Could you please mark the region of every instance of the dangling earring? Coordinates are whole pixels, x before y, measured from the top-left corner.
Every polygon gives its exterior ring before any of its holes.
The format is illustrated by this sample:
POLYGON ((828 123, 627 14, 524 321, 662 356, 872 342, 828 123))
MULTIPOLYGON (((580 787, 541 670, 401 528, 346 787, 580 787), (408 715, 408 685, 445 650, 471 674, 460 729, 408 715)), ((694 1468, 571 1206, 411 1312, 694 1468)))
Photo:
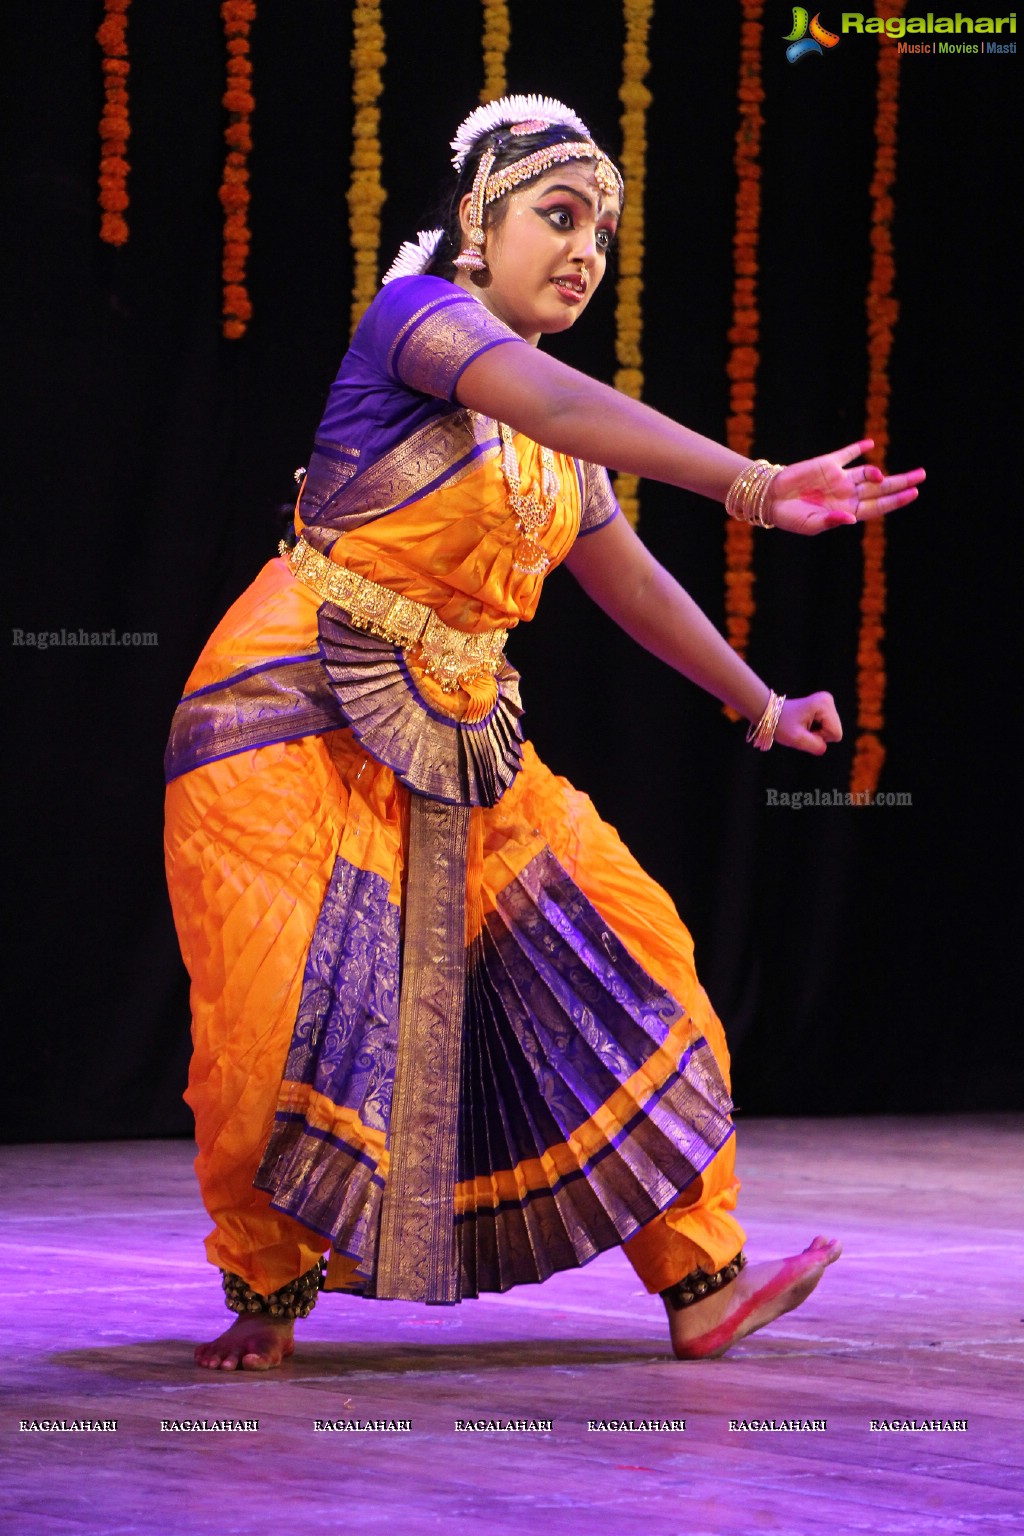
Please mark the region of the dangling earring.
POLYGON ((483 227, 484 201, 487 180, 495 158, 495 151, 489 147, 481 157, 474 179, 470 198, 469 213, 470 230, 468 240, 453 265, 462 271, 477 272, 486 270, 487 264, 482 253, 486 237, 483 227))
POLYGON ((463 271, 473 272, 486 270, 487 264, 479 247, 483 246, 485 239, 484 231, 477 226, 471 230, 469 239, 471 243, 467 243, 453 263, 454 267, 463 271))

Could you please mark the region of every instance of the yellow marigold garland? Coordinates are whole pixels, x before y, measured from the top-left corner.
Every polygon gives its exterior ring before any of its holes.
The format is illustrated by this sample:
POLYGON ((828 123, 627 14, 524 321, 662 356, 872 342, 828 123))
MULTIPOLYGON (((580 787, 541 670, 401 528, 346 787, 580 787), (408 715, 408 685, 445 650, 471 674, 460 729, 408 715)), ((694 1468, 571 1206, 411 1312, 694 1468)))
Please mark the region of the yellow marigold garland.
MULTIPOLYGON (((654 0, 624 0, 625 37, 622 84, 620 88, 622 145, 619 165, 627 188, 627 199, 617 238, 618 268, 615 351, 618 367, 614 377, 615 387, 633 399, 641 399, 644 379, 642 368, 642 310, 644 239, 644 202, 646 167, 646 113, 652 98, 645 82, 650 66, 648 38, 654 0)), ((621 473, 615 477, 615 494, 629 522, 635 527, 639 518, 638 476, 621 473)))
POLYGON ((347 196, 354 271, 351 310, 352 333, 377 291, 380 236, 380 212, 387 195, 379 179, 382 162, 379 134, 380 113, 378 104, 383 88, 381 71, 386 61, 385 40, 380 7, 375 0, 354 0, 352 54, 354 118, 351 162, 352 175, 347 196))
MULTIPOLYGON (((759 331, 757 283, 759 226, 761 209, 760 162, 763 90, 761 68, 763 3, 759 0, 742 0, 739 82, 739 125, 736 133, 734 163, 737 181, 733 263, 734 269, 732 324, 727 336, 732 347, 726 373, 730 381, 730 409, 726 432, 727 444, 735 451, 750 457, 753 442, 759 331)), ((754 612, 753 526, 729 519, 726 524, 725 561, 725 621, 728 640, 739 654, 745 656, 754 612)))
POLYGON ((120 246, 128 240, 129 231, 124 212, 130 204, 126 186, 129 167, 126 154, 130 131, 127 80, 130 70, 126 37, 129 0, 104 0, 104 17, 95 37, 103 50, 104 104, 99 126, 101 149, 99 176, 99 203, 102 210, 100 236, 107 243, 120 246))
MULTIPOLYGON (((894 210, 893 189, 895 183, 899 81, 899 57, 895 46, 881 40, 878 48, 874 172, 870 189, 873 200, 871 226, 872 263, 866 301, 868 328, 868 373, 864 434, 875 441, 870 460, 884 466, 888 446, 889 364, 899 306, 893 294, 895 274, 891 228, 894 210)), ((884 518, 865 523, 862 535, 863 566, 858 653, 858 732, 851 775, 851 791, 871 795, 877 786, 886 753, 881 738, 886 677, 883 652, 886 587, 885 562, 886 534, 884 518)), ((901 16, 906 0, 877 0, 877 14, 884 18, 901 16)))
POLYGON ((482 104, 501 96, 506 92, 507 54, 510 42, 510 21, 507 0, 483 0, 483 13, 484 17, 483 42, 484 83, 479 97, 482 104))
POLYGON ((253 311, 245 283, 251 236, 247 220, 250 199, 248 157, 252 144, 250 117, 255 105, 252 89, 252 71, 249 53, 249 34, 256 12, 255 0, 223 0, 221 11, 227 49, 226 88, 221 101, 230 118, 224 132, 227 151, 219 196, 224 212, 222 270, 223 290, 223 336, 238 340, 244 333, 253 311))

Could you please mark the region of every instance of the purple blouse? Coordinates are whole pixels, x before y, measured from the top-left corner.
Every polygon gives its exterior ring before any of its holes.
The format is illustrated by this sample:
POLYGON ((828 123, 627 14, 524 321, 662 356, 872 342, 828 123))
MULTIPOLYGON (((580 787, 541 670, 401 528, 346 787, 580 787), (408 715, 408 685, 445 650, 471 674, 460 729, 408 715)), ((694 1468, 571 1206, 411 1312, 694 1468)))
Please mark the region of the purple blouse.
MULTIPOLYGON (((462 410, 454 398, 458 381, 468 364, 492 348, 509 343, 528 344, 463 288, 436 276, 413 276, 396 279, 381 289, 361 320, 331 389, 315 439, 318 456, 331 462, 330 481, 335 491, 343 481, 355 493, 357 478, 367 473, 380 459, 433 422, 462 410)), ((605 469, 574 461, 584 491, 581 533, 593 532, 617 515, 618 507, 605 469)), ((311 483, 309 502, 303 509, 319 521, 312 503, 319 500, 311 483)))

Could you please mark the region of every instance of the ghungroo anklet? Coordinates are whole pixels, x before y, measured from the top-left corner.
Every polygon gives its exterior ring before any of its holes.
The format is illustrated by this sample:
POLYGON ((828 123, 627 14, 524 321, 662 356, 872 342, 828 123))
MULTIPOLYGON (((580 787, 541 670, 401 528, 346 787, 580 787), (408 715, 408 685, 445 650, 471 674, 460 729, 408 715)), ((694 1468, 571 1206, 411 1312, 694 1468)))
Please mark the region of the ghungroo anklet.
POLYGON ((710 1274, 698 1268, 672 1286, 659 1293, 674 1310, 678 1311, 697 1302, 735 1280, 747 1262, 742 1250, 735 1259, 715 1273, 710 1274))
POLYGON ((267 1296, 253 1291, 239 1275, 225 1271, 221 1272, 226 1304, 229 1310, 239 1314, 266 1314, 277 1320, 288 1320, 307 1317, 316 1304, 318 1293, 323 1287, 323 1263, 319 1262, 311 1270, 267 1296))

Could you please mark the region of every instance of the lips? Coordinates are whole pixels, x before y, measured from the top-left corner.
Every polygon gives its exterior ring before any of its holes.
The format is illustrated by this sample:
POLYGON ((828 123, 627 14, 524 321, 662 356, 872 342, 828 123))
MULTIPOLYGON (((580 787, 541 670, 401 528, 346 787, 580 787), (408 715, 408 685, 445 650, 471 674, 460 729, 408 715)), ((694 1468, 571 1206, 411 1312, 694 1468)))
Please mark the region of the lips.
POLYGON ((561 274, 550 280, 558 292, 572 301, 579 301, 586 294, 588 283, 587 275, 585 271, 566 274, 561 274))

